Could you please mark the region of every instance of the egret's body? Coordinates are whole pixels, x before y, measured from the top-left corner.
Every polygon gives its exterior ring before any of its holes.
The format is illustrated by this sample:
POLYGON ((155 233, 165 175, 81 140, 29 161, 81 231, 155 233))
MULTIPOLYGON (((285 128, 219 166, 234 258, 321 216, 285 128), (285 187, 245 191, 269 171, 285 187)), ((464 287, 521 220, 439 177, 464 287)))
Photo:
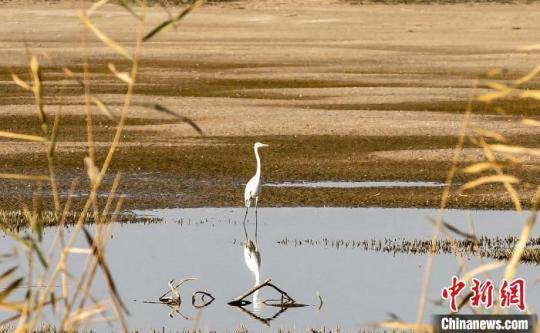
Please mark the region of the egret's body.
POLYGON ((250 179, 246 185, 244 193, 244 197, 245 205, 247 208, 251 207, 252 202, 254 201, 257 207, 258 198, 261 191, 262 180, 261 169, 261 160, 259 154, 258 149, 262 147, 269 146, 258 142, 254 146, 254 150, 256 161, 256 172, 254 176, 250 179))
POLYGON ((262 181, 260 175, 256 175, 252 177, 246 185, 245 191, 244 194, 245 206, 247 207, 251 207, 252 202, 255 201, 255 207, 257 204, 258 198, 261 191, 261 186, 262 181))
MULTIPOLYGON (((244 201, 246 209, 244 220, 244 228, 249 207, 254 203, 255 207, 256 227, 255 236, 257 233, 257 208, 259 196, 261 192, 262 181, 261 168, 261 161, 258 150, 259 148, 268 146, 269 145, 258 142, 254 144, 254 150, 256 161, 256 172, 254 176, 250 179, 246 185, 244 193, 244 201)), ((247 239, 247 231, 245 229, 246 235, 247 239)))

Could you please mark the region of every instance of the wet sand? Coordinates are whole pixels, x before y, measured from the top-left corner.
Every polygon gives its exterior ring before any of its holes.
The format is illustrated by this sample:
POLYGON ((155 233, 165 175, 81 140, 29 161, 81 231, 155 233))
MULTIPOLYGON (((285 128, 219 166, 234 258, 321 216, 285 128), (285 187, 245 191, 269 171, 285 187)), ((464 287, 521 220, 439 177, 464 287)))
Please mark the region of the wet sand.
MULTIPOLYGON (((141 62, 139 79, 125 135, 111 169, 122 172, 126 208, 144 208, 242 205, 243 185, 254 172, 253 142, 260 141, 272 145, 262 152, 264 179, 271 182, 322 180, 347 181, 369 181, 380 180, 443 181, 450 165, 449 161, 465 106, 471 95, 482 93, 486 88, 472 89, 475 80, 494 68, 504 69, 493 78, 502 82, 517 78, 538 64, 538 53, 522 51, 518 48, 537 43, 539 4, 381 5, 352 5, 341 2, 279 2, 235 2, 203 7, 174 28, 145 44, 141 62), (194 120, 206 133, 200 138, 192 128, 146 106, 158 103, 194 120)), ((52 116, 62 103, 62 118, 56 164, 64 193, 73 179, 79 177, 81 192, 84 187, 85 125, 83 91, 75 81, 64 78, 61 66, 68 66, 75 72, 81 72, 81 27, 73 4, 29 5, 12 3, 2 6, 0 13, 0 93, 0 130, 39 135, 32 96, 10 82, 9 70, 28 80, 24 40, 31 51, 42 55, 45 109, 52 116)), ((261 204, 267 206, 347 206, 436 207, 440 200, 441 188, 304 189, 300 188, 265 188, 261 204)), ((531 99, 487 105, 475 103, 474 125, 503 133, 512 143, 538 147, 539 129, 521 125, 512 118, 519 113, 538 119, 540 104, 531 99), (507 115, 496 113, 496 106, 506 109, 507 115)), ((127 63, 89 34, 87 48, 90 67, 91 90, 118 114, 125 86, 111 75, 106 66, 110 61, 120 70, 127 70, 127 63)), ((42 145, 1 139, 2 172, 44 173, 46 168, 42 145)), ((136 21, 118 7, 111 6, 94 15, 95 24, 132 50, 136 21)), ((470 193, 452 193, 450 207, 507 208, 512 207, 501 186, 487 186, 470 193)), ((30 202, 32 192, 39 185, 3 180, 0 184, 2 200, 9 206, 20 207, 21 202, 30 202)), ((93 109, 98 161, 102 159, 112 135, 114 123, 93 109)), ((519 189, 525 198, 531 194, 540 170, 538 160, 531 159, 524 166, 508 169, 524 179, 519 189)), ((168 16, 161 8, 150 8, 147 31, 168 16)), ((465 160, 478 161, 482 156, 469 142, 465 160)), ((537 78, 527 86, 537 89, 540 83, 537 78)), ((459 173, 457 183, 470 179, 459 173)))

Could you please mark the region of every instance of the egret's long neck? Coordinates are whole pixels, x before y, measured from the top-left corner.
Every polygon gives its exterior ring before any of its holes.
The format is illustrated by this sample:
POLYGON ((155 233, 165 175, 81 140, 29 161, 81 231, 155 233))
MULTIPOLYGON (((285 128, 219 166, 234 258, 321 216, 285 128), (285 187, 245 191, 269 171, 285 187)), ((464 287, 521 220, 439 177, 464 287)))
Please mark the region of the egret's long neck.
POLYGON ((254 148, 255 155, 257 164, 256 172, 255 176, 258 177, 260 177, 261 173, 261 164, 259 155, 258 150, 258 148, 254 148))

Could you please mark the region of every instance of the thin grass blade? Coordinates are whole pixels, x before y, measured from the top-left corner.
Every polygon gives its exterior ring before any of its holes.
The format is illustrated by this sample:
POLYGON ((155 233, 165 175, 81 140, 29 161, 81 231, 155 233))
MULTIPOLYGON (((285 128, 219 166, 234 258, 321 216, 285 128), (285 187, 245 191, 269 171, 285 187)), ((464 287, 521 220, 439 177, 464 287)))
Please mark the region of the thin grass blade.
POLYGON ((178 114, 175 112, 159 104, 154 104, 153 107, 156 111, 162 112, 172 116, 181 121, 186 123, 192 127, 199 135, 204 136, 204 132, 203 131, 196 123, 196 122, 189 118, 178 114))
POLYGON ((11 294, 15 289, 19 287, 24 280, 24 278, 18 278, 12 282, 5 288, 0 291, 0 302, 1 302, 11 294))
POLYGON ((12 132, 0 131, 0 137, 3 137, 13 139, 21 140, 39 142, 43 142, 47 140, 43 137, 34 135, 24 134, 14 133, 12 132))
POLYGON ((16 84, 22 88, 26 90, 31 91, 32 89, 32 87, 21 79, 14 73, 11 73, 12 78, 15 83, 16 84))
POLYGON ((88 29, 92 31, 96 36, 98 38, 112 49, 118 53, 130 60, 133 60, 133 57, 128 53, 126 49, 112 39, 100 30, 81 12, 79 16, 81 21, 86 25, 88 29))
POLYGON ((489 170, 493 170, 497 165, 494 164, 490 162, 480 162, 471 165, 463 169, 464 174, 465 173, 478 173, 489 170))
POLYGON ((464 184, 461 188, 462 191, 474 188, 479 186, 482 185, 490 183, 507 183, 514 184, 519 183, 519 179, 513 176, 509 175, 494 175, 490 176, 484 176, 468 182, 464 184))
POLYGON ((109 109, 103 102, 104 101, 100 100, 97 96, 91 94, 90 99, 96 106, 97 106, 100 111, 110 119, 113 120, 115 119, 114 115, 112 113, 109 109))
POLYGON ((146 35, 142 38, 143 42, 150 40, 153 37, 161 31, 175 23, 179 21, 183 18, 193 10, 201 5, 204 2, 201 0, 196 0, 194 3, 185 9, 178 15, 175 18, 167 20, 163 22, 157 26, 146 35))
POLYGON ((48 181, 49 177, 45 175, 36 175, 18 174, 4 173, 0 173, 0 178, 6 179, 19 180, 27 180, 44 181, 48 181))

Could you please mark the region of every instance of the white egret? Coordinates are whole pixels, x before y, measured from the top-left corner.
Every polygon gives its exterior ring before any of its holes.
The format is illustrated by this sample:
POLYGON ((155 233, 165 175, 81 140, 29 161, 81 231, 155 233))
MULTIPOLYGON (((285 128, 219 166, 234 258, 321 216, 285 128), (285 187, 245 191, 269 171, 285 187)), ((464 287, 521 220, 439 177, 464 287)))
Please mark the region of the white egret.
MULTIPOLYGON (((261 190, 262 181, 261 176, 261 161, 258 150, 259 148, 268 146, 269 145, 258 142, 254 144, 254 151, 257 165, 255 175, 250 179, 246 185, 244 195, 244 201, 246 208, 246 210, 243 223, 246 240, 244 246, 244 259, 246 265, 253 275, 255 279, 255 285, 260 284, 260 274, 261 256, 257 246, 257 211, 258 201, 261 190), (246 220, 249 209, 254 202, 255 208, 255 217, 256 221, 255 228, 255 241, 249 239, 246 227, 246 220)), ((258 299, 258 290, 253 295, 253 302, 254 310, 258 311, 261 305, 258 299)))
MULTIPOLYGON (((256 220, 255 235, 255 240, 257 233, 257 209, 258 201, 261 190, 262 181, 261 176, 261 162, 260 157, 258 152, 258 148, 270 146, 269 145, 258 142, 254 144, 254 151, 257 165, 255 175, 250 179, 246 185, 244 195, 244 199, 246 210, 243 223, 245 228, 246 217, 247 217, 249 206, 250 208, 253 201, 255 205, 255 216, 256 220)), ((246 233, 246 239, 247 237, 247 232, 245 229, 246 233)))

